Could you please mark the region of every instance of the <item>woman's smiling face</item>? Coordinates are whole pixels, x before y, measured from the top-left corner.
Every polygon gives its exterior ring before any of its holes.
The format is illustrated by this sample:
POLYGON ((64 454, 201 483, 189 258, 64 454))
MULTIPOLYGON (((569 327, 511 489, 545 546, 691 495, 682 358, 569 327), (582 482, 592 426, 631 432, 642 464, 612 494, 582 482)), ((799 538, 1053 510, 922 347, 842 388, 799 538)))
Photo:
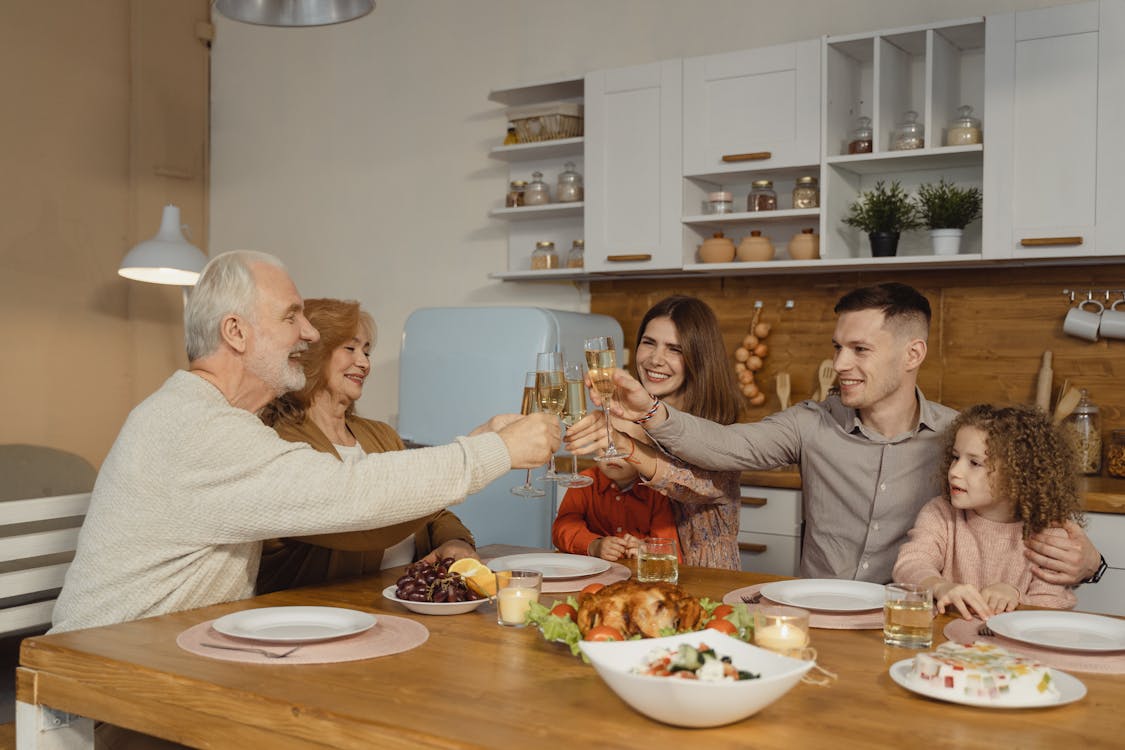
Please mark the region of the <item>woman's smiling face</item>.
POLYGON ((669 402, 675 406, 685 382, 684 361, 676 327, 669 316, 653 318, 649 321, 637 345, 635 356, 636 367, 639 379, 648 392, 669 402))

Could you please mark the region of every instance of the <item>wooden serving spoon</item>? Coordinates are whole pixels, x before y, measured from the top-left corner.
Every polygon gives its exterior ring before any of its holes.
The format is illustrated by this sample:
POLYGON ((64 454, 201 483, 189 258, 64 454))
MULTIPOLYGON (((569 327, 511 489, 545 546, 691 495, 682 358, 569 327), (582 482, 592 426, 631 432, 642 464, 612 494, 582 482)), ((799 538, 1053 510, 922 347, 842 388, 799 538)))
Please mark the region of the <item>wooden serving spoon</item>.
POLYGON ((834 369, 832 360, 826 359, 821 362, 818 368, 818 373, 819 389, 817 397, 818 402, 826 399, 830 390, 836 379, 837 374, 834 369))
POLYGON ((788 408, 791 389, 791 384, 789 372, 781 372, 776 375, 776 381, 775 383, 781 410, 788 408))
POLYGON ((1081 398, 1081 390, 1075 387, 1069 387, 1068 390, 1059 397, 1053 417, 1053 421, 1056 425, 1060 423, 1073 412, 1081 398))

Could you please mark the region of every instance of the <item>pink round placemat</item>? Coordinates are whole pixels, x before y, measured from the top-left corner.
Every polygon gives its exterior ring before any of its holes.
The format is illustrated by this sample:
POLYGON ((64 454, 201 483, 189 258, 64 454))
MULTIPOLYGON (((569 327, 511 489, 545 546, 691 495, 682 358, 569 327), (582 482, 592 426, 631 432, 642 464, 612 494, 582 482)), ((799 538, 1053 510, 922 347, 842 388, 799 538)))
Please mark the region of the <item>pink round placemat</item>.
POLYGON ((272 658, 252 652, 209 648, 201 644, 209 643, 227 646, 249 647, 280 654, 299 644, 264 642, 229 637, 212 629, 213 620, 203 622, 180 633, 176 640, 178 646, 191 653, 215 659, 260 664, 310 664, 339 662, 369 659, 402 652, 415 648, 428 640, 429 632, 424 625, 413 620, 379 613, 374 626, 368 630, 354 635, 334 640, 300 644, 296 651, 281 658, 272 658))
MULTIPOLYGON (((882 610, 856 613, 835 613, 810 610, 810 627, 825 629, 883 629, 883 615, 882 610)), ((757 584, 733 590, 724 595, 722 601, 728 604, 742 603, 742 597, 752 597, 758 594, 763 584, 757 584)), ((762 596, 759 602, 769 604, 780 604, 762 596)))
POLYGON ((1111 674, 1125 674, 1125 653, 1119 652, 1107 654, 1103 653, 1061 651, 1032 645, 996 635, 982 636, 978 634, 978 630, 983 623, 978 620, 957 619, 948 623, 943 630, 944 637, 957 643, 968 644, 979 641, 1001 647, 1013 653, 1034 658, 1046 665, 1060 670, 1111 674))
POLYGON ((541 590, 544 593, 578 592, 588 585, 595 583, 609 584, 628 579, 631 574, 629 567, 616 563, 611 563, 609 569, 598 574, 579 578, 559 580, 549 580, 543 582, 541 590))

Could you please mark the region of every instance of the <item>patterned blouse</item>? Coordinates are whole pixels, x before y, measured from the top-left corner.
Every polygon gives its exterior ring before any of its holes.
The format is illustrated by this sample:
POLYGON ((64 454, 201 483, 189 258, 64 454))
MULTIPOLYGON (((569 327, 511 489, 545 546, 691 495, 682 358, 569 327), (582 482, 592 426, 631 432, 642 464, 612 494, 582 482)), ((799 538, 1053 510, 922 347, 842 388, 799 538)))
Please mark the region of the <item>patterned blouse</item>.
POLYGON ((739 529, 741 501, 739 471, 709 471, 695 467, 665 453, 657 462, 657 469, 651 480, 642 483, 670 498, 678 533, 684 565, 739 570, 741 566, 737 537, 739 529))

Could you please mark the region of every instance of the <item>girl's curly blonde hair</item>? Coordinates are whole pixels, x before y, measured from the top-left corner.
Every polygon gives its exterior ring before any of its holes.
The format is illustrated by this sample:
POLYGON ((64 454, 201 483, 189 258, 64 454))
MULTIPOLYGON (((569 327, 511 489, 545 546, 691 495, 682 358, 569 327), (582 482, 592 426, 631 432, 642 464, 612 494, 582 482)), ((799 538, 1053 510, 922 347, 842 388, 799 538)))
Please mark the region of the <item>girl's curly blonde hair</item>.
POLYGON ((1016 518, 1023 522, 1023 538, 1070 519, 1084 526, 1084 518, 1080 508, 1078 484, 1078 457, 1073 437, 1062 428, 1055 426, 1044 412, 1035 407, 1021 405, 1004 407, 978 404, 963 411, 956 417, 946 433, 942 470, 944 498, 949 501, 948 470, 953 461, 953 450, 957 432, 964 427, 974 427, 984 432, 993 493, 1013 500, 1016 518))

